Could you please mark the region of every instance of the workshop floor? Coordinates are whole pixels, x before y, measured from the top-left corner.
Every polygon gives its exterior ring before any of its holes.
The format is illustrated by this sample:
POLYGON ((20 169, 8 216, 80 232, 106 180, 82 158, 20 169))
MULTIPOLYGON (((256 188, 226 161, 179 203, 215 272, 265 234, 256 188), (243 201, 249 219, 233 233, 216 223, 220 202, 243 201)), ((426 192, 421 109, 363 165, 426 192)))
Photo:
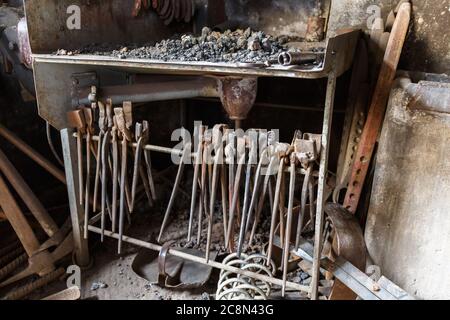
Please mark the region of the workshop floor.
MULTIPOLYGON (((96 234, 90 234, 90 254, 94 259, 92 266, 86 270, 81 270, 81 299, 112 300, 208 300, 216 285, 215 276, 211 277, 210 281, 202 288, 193 290, 171 290, 162 288, 157 285, 153 285, 148 281, 138 276, 132 269, 132 263, 140 249, 131 245, 124 244, 121 255, 117 255, 117 240, 106 238, 102 244, 96 234)), ((154 238, 155 233, 159 230, 159 215, 155 217, 148 214, 135 216, 134 226, 124 233, 140 239, 148 241, 154 238)), ((66 277, 60 281, 47 286, 31 295, 28 299, 40 299, 66 288, 66 277)), ((185 239, 185 233, 180 232, 179 222, 184 215, 180 215, 180 219, 176 219, 167 229, 167 236, 176 239, 185 239)))
POLYGON ((84 272, 82 270, 82 299, 117 300, 176 300, 185 299, 189 300, 208 299, 209 294, 204 292, 205 288, 199 291, 177 291, 164 289, 156 285, 152 285, 146 280, 140 277, 132 270, 131 265, 136 254, 132 248, 128 248, 129 253, 119 256, 114 251, 116 248, 116 242, 109 240, 100 247, 97 247, 94 265, 92 269, 84 272), (107 287, 102 288, 103 284, 107 287))
MULTIPOLYGON (((133 270, 132 265, 134 259, 141 249, 135 246, 124 243, 121 255, 117 254, 117 240, 105 237, 104 242, 100 242, 100 236, 90 232, 89 237, 90 256, 94 258, 91 267, 86 270, 81 270, 81 299, 110 300, 208 300, 214 296, 217 286, 219 272, 216 268, 212 270, 210 278, 201 288, 190 290, 183 290, 165 289, 153 284, 137 275, 133 270)), ((152 243, 156 243, 166 204, 170 195, 169 190, 164 184, 158 184, 159 200, 151 209, 145 202, 145 197, 133 215, 131 226, 126 227, 124 233, 129 236, 152 243)), ((207 229, 207 219, 203 219, 202 240, 198 245, 195 238, 190 242, 186 241, 188 228, 189 212, 188 208, 190 201, 188 191, 189 183, 180 188, 181 191, 177 199, 177 204, 171 214, 169 223, 160 242, 164 243, 170 240, 175 240, 177 247, 196 248, 204 253, 206 247, 207 229)), ((215 215, 212 229, 211 250, 217 252, 225 252, 223 245, 223 226, 221 215, 215 215)), ((67 288, 66 282, 68 274, 61 279, 29 295, 28 299, 41 299, 67 288)), ((263 219, 261 226, 255 234, 256 244, 251 248, 260 252, 259 244, 267 243, 267 236, 263 231, 268 228, 268 219, 263 219)), ((307 279, 296 272, 288 276, 289 280, 299 282, 307 279)), ((64 265, 66 267, 72 264, 69 256, 64 265)), ((189 182, 192 178, 188 174, 185 180, 189 182)), ((194 233, 197 229, 197 224, 194 222, 194 233)), ((295 298, 300 298, 297 294, 295 298)))

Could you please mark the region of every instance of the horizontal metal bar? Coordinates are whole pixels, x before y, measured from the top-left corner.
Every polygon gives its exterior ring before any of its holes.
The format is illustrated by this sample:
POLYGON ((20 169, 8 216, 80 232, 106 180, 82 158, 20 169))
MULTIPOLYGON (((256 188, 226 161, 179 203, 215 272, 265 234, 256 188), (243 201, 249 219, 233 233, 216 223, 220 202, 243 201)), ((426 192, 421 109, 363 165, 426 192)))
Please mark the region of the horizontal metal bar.
POLYGON ((173 61, 163 62, 165 61, 142 59, 121 59, 112 57, 88 55, 66 56, 59 56, 47 54, 32 54, 35 61, 39 63, 65 64, 72 65, 95 66, 101 66, 137 70, 141 73, 175 74, 203 75, 207 74, 212 75, 249 76, 259 76, 280 77, 297 78, 316 79, 326 77, 330 69, 326 59, 324 66, 319 68, 314 68, 310 70, 301 70, 283 66, 275 66, 267 68, 241 67, 234 63, 218 63, 196 62, 192 61, 188 62, 173 61))
MULTIPOLYGON (((291 105, 275 103, 259 102, 258 101, 254 103, 254 107, 268 108, 277 109, 282 109, 295 111, 312 112, 323 112, 324 110, 323 106, 307 106, 291 105)), ((190 100, 210 102, 217 103, 221 103, 219 99, 212 97, 195 97, 190 99, 190 100)), ((345 110, 336 109, 338 110, 334 110, 334 113, 339 114, 344 114, 345 110)))
MULTIPOLYGON (((284 282, 280 279, 274 278, 260 274, 244 270, 211 260, 209 262, 204 258, 185 253, 175 249, 169 249, 168 254, 187 260, 210 266, 219 269, 228 271, 253 278, 259 280, 270 283, 274 285, 282 286, 284 282)), ((162 246, 126 236, 123 236, 122 241, 145 248, 156 251, 161 251, 162 246)), ((309 293, 309 286, 302 285, 291 282, 287 282, 286 285, 287 288, 309 293)), ((119 239, 119 234, 104 230, 104 235, 115 239, 119 239)), ((89 225, 87 230, 101 235, 101 229, 95 226, 89 225)))
MULTIPOLYGON (((145 145, 144 148, 145 150, 157 152, 162 153, 179 155, 180 157, 182 154, 182 150, 153 145, 145 145)), ((99 137, 97 136, 93 136, 90 138, 94 141, 99 141, 99 137)), ((138 143, 134 142, 135 143, 130 142, 128 146, 136 147, 138 143)), ((73 137, 77 138, 79 134, 75 133, 74 132, 73 137)), ((86 136, 82 137, 85 138, 85 137, 86 136)), ((192 155, 195 156, 195 154, 192 155)))
MULTIPOLYGON (((119 104, 125 101, 129 101, 136 103, 185 99, 197 97, 218 97, 217 82, 214 78, 200 77, 194 79, 159 82, 141 83, 124 85, 110 86, 104 86, 99 88, 98 97, 108 98, 111 99, 113 104, 119 104)), ((93 101, 89 101, 90 88, 86 88, 79 93, 78 97, 78 101, 74 102, 75 105, 80 105, 89 104, 93 101)))

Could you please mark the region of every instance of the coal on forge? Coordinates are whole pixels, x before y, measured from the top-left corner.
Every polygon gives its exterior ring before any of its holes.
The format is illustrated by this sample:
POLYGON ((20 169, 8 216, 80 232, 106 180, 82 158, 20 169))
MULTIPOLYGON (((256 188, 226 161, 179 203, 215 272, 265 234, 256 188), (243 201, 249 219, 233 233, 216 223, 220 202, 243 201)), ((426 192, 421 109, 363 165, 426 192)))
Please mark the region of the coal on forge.
MULTIPOLYGON (((206 62, 257 63, 274 64, 278 63, 280 54, 287 52, 294 52, 298 54, 304 54, 299 48, 290 48, 289 43, 298 39, 287 36, 271 36, 262 31, 255 31, 250 28, 245 29, 229 30, 222 32, 214 31, 208 27, 204 27, 200 35, 186 34, 162 41, 153 46, 138 46, 134 44, 128 45, 92 44, 78 50, 71 51, 63 49, 57 50, 56 55, 68 55, 85 54, 116 57, 122 59, 146 59, 168 61, 187 61, 206 62)), ((316 58, 300 64, 312 64, 316 65, 320 63, 320 55, 316 58)), ((316 54, 323 53, 321 49, 315 48, 306 54, 316 54)))

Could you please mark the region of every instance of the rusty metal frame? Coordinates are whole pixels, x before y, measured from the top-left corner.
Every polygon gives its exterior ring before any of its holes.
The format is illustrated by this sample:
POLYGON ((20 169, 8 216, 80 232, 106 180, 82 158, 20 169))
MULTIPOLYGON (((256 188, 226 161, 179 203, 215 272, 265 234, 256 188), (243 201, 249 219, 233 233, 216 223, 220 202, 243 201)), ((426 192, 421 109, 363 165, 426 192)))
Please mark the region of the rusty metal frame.
POLYGON ((316 300, 318 299, 318 286, 320 274, 320 263, 322 251, 323 236, 324 216, 325 193, 326 179, 328 170, 329 150, 334 103, 337 75, 333 70, 328 76, 328 80, 323 123, 321 151, 318 188, 316 212, 314 243, 314 249, 312 273, 311 292, 311 299, 316 300))
POLYGON ((77 173, 77 161, 75 140, 72 137, 72 129, 63 129, 61 132, 61 139, 62 143, 66 177, 68 193, 70 212, 71 217, 74 241, 74 256, 77 264, 81 266, 86 266, 90 263, 87 239, 84 239, 82 232, 82 227, 84 219, 83 209, 77 200, 78 198, 78 185, 79 183, 77 173))

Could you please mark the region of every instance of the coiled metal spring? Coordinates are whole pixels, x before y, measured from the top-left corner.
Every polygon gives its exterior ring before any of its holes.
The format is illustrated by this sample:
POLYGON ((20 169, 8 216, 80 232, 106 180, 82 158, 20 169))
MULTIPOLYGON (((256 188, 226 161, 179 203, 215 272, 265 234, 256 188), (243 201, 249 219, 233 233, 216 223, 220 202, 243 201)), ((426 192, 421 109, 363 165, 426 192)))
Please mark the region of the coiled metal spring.
MULTIPOLYGON (((216 295, 216 300, 267 300, 270 295, 272 287, 270 283, 252 278, 247 276, 237 274, 231 271, 221 270, 216 295)), ((275 264, 271 260, 269 264, 266 256, 259 254, 253 254, 251 255, 241 254, 240 259, 236 253, 233 253, 225 258, 223 263, 229 266, 237 267, 241 269, 272 277, 276 270, 275 264)))

